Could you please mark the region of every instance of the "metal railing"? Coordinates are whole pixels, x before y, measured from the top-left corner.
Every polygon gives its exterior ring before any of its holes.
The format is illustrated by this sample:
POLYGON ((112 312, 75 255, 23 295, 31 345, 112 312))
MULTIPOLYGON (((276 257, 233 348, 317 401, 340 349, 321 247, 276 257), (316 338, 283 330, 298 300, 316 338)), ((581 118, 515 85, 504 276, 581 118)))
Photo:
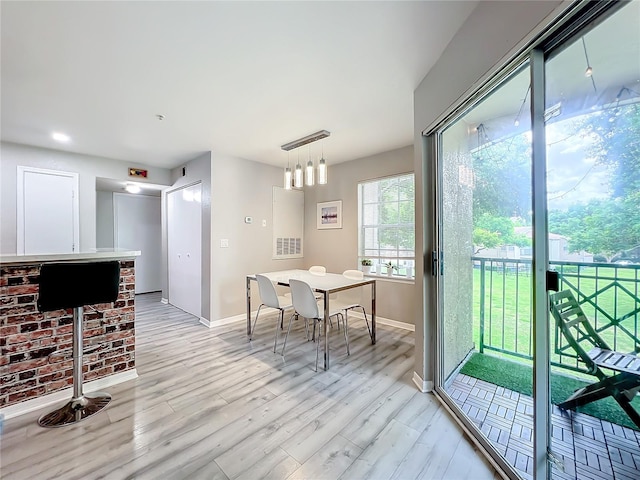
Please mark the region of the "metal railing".
MULTIPOLYGON (((474 272, 474 337, 481 353, 487 350, 513 357, 532 360, 532 260, 472 257, 474 272)), ((605 263, 587 263, 551 261, 549 266, 559 273, 561 290, 570 289, 596 330, 614 350, 627 353, 635 351, 640 347, 640 265, 621 265, 605 263)), ((549 316, 551 340, 554 347, 551 353, 552 365, 576 371, 586 371, 574 356, 564 354, 567 350, 565 341, 549 316)))

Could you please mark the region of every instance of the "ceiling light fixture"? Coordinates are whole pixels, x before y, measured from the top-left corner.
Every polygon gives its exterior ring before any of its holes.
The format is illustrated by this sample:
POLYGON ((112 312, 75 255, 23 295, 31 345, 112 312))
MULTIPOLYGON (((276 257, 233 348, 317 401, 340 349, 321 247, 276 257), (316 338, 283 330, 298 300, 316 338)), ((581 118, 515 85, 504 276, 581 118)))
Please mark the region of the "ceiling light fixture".
MULTIPOLYGON (((311 143, 328 137, 331 133, 326 130, 322 130, 285 144, 280 147, 287 152, 292 150, 311 143)), ((306 169, 305 182, 307 186, 313 186, 315 183, 315 169, 313 160, 311 158, 310 148, 309 146, 308 161, 306 165, 306 169)), ((298 151, 298 159, 293 176, 293 187, 298 188, 302 188, 303 184, 303 171, 300 163, 298 151)), ((318 184, 327 184, 327 170, 326 161, 322 154, 318 167, 318 184)), ((288 161, 284 174, 284 189, 290 189, 292 172, 288 161)))
POLYGON ((126 183, 125 189, 128 193, 135 194, 139 193, 141 190, 140 186, 136 185, 137 184, 128 183, 127 185, 126 183))
POLYGON ((54 132, 53 134, 52 132, 52 138, 57 141, 63 143, 67 143, 71 140, 69 136, 63 133, 58 132, 54 132))

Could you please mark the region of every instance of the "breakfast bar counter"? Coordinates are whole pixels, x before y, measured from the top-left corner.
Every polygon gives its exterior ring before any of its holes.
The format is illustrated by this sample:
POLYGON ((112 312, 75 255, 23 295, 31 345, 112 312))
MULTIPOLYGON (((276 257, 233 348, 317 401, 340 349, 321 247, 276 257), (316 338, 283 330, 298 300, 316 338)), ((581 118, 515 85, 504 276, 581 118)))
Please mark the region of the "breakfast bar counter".
POLYGON ((135 257, 141 255, 139 251, 112 249, 99 249, 80 253, 35 255, 0 255, 0 411, 7 411, 9 407, 68 388, 73 384, 72 361, 73 314, 71 309, 40 313, 37 306, 40 268, 42 263, 120 261, 120 280, 118 296, 116 302, 86 306, 84 316, 84 348, 90 347, 91 353, 84 355, 83 370, 84 383, 128 372, 135 376, 135 257))

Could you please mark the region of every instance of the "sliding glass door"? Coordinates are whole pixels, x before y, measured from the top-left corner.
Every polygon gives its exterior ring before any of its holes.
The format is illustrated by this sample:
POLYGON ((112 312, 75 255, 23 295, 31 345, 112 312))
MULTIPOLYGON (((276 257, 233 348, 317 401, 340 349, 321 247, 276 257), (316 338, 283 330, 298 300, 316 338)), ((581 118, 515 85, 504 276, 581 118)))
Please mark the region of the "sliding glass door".
POLYGON ((635 0, 595 14, 592 10, 543 41, 472 104, 434 133, 438 152, 437 239, 438 330, 436 392, 451 407, 510 477, 527 479, 640 478, 640 417, 633 414, 640 411, 640 358, 633 357, 640 347, 640 0, 635 0), (597 347, 617 354, 600 362, 622 359, 624 366, 598 365, 592 361, 597 347), (637 366, 638 372, 616 376, 637 366))
POLYGON ((640 399, 635 394, 640 383, 640 358, 634 355, 640 344, 640 3, 636 0, 590 28, 580 32, 548 54, 545 67, 546 99, 548 246, 550 268, 558 272, 560 293, 551 295, 552 302, 550 359, 551 377, 551 450, 557 478, 640 478, 640 399), (617 353, 596 358, 595 348, 603 348, 617 353))

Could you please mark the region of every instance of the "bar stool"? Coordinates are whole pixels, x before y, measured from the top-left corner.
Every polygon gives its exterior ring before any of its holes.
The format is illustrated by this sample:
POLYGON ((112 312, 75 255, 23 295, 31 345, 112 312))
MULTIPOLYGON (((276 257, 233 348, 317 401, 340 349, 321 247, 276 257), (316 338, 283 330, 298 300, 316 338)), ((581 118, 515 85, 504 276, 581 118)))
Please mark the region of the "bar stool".
POLYGON ((114 302, 118 296, 120 277, 120 265, 118 261, 79 263, 50 263, 41 265, 39 287, 38 310, 42 312, 73 308, 73 397, 61 408, 41 416, 38 420, 38 424, 43 427, 59 427, 76 423, 102 410, 110 402, 111 396, 107 393, 99 392, 83 395, 83 306, 88 305, 114 302))

